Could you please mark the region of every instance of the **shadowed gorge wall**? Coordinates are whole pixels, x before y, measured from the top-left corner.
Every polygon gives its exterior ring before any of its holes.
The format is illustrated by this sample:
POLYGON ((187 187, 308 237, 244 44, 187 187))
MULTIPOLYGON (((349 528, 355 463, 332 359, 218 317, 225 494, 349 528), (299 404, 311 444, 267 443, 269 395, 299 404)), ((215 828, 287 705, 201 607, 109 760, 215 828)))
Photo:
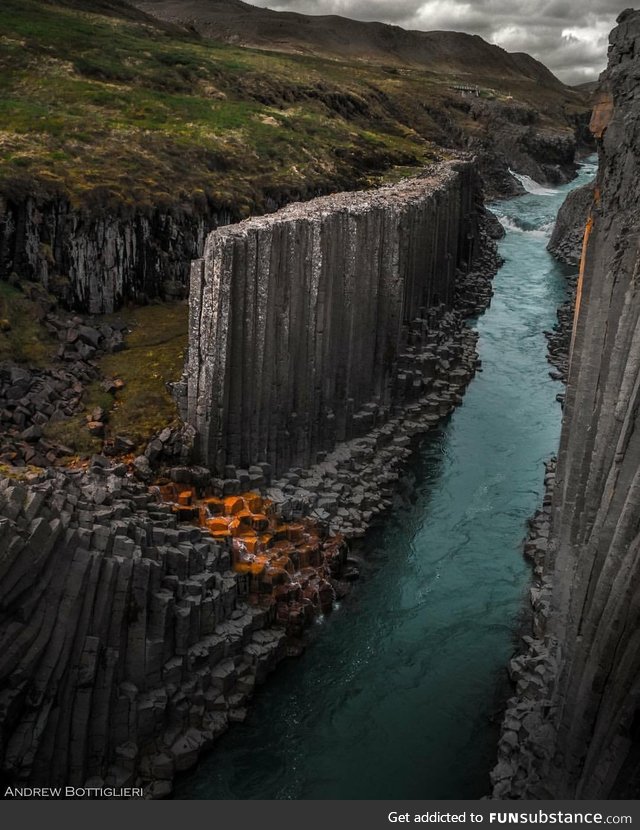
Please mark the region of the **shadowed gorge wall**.
POLYGON ((538 635, 517 667, 517 700, 508 713, 503 732, 502 761, 494 772, 495 794, 504 797, 629 798, 638 796, 640 776, 640 436, 637 423, 640 404, 640 66, 640 12, 624 11, 612 35, 608 66, 591 126, 599 140, 599 170, 583 256, 565 410, 551 518, 551 528, 545 568, 552 573, 552 591, 544 583, 534 596, 538 635), (520 749, 508 752, 505 744, 519 741, 520 749))
POLYGON ((187 420, 197 430, 199 459, 223 475, 228 464, 246 468, 268 462, 277 473, 292 465, 309 466, 337 443, 360 434, 387 417, 393 408, 424 388, 430 376, 430 353, 414 349, 412 362, 397 362, 408 335, 405 325, 434 306, 453 303, 457 269, 469 271, 478 230, 479 192, 475 168, 472 162, 454 162, 430 168, 423 176, 374 191, 337 195, 289 206, 278 213, 222 228, 208 235, 203 259, 193 263, 191 279, 190 350, 186 367, 188 392, 187 420))
POLYGON ((593 225, 584 254, 580 310, 576 323, 567 402, 567 420, 561 444, 551 552, 555 556, 556 584, 552 609, 552 632, 565 646, 558 695, 560 708, 558 744, 563 760, 562 789, 579 797, 604 797, 633 777, 624 765, 633 764, 637 780, 640 747, 636 744, 638 696, 640 692, 640 557, 640 435, 636 427, 640 395, 640 297, 638 291, 640 252, 640 60, 640 13, 623 14, 614 33, 605 85, 613 100, 613 111, 600 141, 599 197, 592 211, 593 225))
POLYGON ((202 252, 205 236, 211 228, 232 221, 230 211, 204 208, 200 211, 162 210, 134 211, 128 216, 102 210, 94 214, 74 208, 64 199, 39 201, 32 197, 21 201, 0 197, 0 279, 8 279, 15 271, 23 279, 37 280, 70 307, 94 313, 108 313, 121 306, 124 301, 158 297, 169 299, 185 296, 188 282, 189 262, 202 252))

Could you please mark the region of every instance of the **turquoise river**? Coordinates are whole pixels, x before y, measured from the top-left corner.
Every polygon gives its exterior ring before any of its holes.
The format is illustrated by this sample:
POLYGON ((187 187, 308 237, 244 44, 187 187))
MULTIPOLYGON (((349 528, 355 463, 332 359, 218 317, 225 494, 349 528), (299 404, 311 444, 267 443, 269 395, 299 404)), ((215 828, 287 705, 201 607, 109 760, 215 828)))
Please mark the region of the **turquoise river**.
POLYGON ((582 164, 577 180, 556 189, 543 188, 522 176, 528 194, 491 205, 507 230, 499 246, 505 262, 497 274, 491 306, 476 322, 483 369, 470 384, 462 404, 451 417, 423 440, 392 512, 364 541, 362 578, 338 610, 315 627, 313 642, 300 659, 284 662, 255 697, 246 723, 233 726, 196 768, 178 780, 174 796, 183 799, 416 799, 478 798, 489 791, 489 771, 494 762, 501 707, 508 692, 506 666, 516 644, 531 573, 521 553, 527 520, 542 500, 543 461, 557 450, 562 412, 555 398, 562 386, 549 377, 544 330, 554 326, 557 306, 564 300, 566 271, 546 251, 549 232, 558 209, 568 191, 594 177, 594 157, 582 164))

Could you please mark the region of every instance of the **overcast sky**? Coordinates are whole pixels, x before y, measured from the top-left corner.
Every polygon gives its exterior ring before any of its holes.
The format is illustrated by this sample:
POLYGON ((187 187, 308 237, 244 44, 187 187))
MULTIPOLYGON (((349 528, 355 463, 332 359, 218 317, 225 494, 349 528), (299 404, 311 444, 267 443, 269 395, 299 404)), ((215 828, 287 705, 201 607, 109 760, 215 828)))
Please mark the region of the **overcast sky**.
POLYGON ((608 36, 618 14, 632 3, 626 0, 468 0, 331 0, 249 0, 250 4, 282 11, 296 11, 308 14, 337 14, 361 20, 377 20, 419 30, 455 30, 476 34, 510 51, 527 52, 542 61, 565 83, 574 84, 597 79, 606 62, 608 36))

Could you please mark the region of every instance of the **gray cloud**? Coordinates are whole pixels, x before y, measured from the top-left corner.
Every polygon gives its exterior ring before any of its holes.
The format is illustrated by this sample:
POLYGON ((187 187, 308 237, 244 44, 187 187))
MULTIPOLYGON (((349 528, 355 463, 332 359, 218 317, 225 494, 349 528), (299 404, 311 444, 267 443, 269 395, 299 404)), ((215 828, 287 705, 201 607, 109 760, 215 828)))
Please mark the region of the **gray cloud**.
POLYGON ((296 11, 308 14, 333 14, 369 21, 376 20, 419 30, 455 30, 476 34, 512 52, 526 52, 540 60, 566 83, 574 84, 597 79, 606 62, 608 35, 624 5, 624 0, 251 0, 252 4, 282 11, 296 11))

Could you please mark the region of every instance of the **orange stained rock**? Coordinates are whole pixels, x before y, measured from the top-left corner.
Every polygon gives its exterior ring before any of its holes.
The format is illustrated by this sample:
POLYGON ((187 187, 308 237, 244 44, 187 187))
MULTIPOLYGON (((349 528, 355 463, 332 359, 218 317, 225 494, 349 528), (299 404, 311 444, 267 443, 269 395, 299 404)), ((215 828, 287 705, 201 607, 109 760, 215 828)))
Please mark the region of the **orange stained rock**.
POLYGON ((224 498, 224 512, 228 515, 233 515, 241 511, 245 508, 244 500, 240 497, 236 496, 232 496, 224 498))
POLYGON ((169 483, 155 488, 166 501, 171 501, 180 520, 197 521, 217 540, 225 544, 232 554, 232 567, 238 573, 248 576, 248 601, 265 609, 273 608, 277 618, 286 625, 289 633, 297 636, 305 623, 312 619, 315 609, 328 611, 335 595, 329 581, 334 561, 343 554, 342 539, 336 536, 327 541, 314 521, 307 518, 294 522, 286 522, 279 518, 274 503, 254 492, 223 498, 208 497, 198 500, 194 490, 169 483))
POLYGON ((223 500, 215 497, 210 497, 203 500, 203 506, 207 508, 211 514, 218 515, 224 513, 225 505, 223 500))
POLYGON ((290 524, 286 526, 286 534, 288 539, 293 542, 302 542, 304 537, 304 526, 301 524, 290 524))
POLYGON ((255 513, 251 515, 251 522, 254 529, 259 532, 263 532, 269 530, 270 520, 265 514, 255 513))
POLYGON ((229 524, 229 530, 233 536, 250 536, 255 538, 257 535, 253 530, 250 523, 248 523, 238 518, 233 518, 229 524))
POLYGON ((310 566, 315 568, 321 564, 322 555, 318 545, 305 544, 298 548, 298 553, 300 557, 300 567, 305 568, 310 566))
POLYGON ((269 563, 265 569, 264 576, 265 581, 272 585, 286 585, 290 580, 290 575, 284 568, 272 565, 274 563, 269 563))
POLYGON ((177 490, 175 484, 171 483, 168 483, 163 485, 157 485, 151 488, 152 491, 157 491, 162 501, 169 502, 177 502, 177 490))
POLYGON ((228 517, 220 516, 212 518, 206 520, 206 526, 211 532, 220 531, 228 531, 229 529, 230 520, 228 517))
POLYGON ((283 538, 276 541, 270 546, 272 550, 280 552, 289 553, 294 551, 295 547, 286 539, 283 538))
POLYGON ((592 114, 589 127, 593 135, 597 138, 602 138, 605 131, 612 118, 614 107, 612 94, 608 91, 604 90, 597 95, 592 114))
POLYGON ((569 357, 570 363, 573 351, 573 347, 577 328, 577 322, 579 317, 583 287, 586 258, 586 254, 590 237, 594 226, 593 214, 590 213, 586 225, 581 256, 578 281, 576 292, 576 297, 569 357))
POLYGON ((219 540, 224 540, 232 537, 228 529, 223 530, 210 531, 213 538, 219 540))
POLYGON ((256 535, 246 535, 248 534, 236 535, 232 530, 232 535, 244 544, 248 552, 253 553, 262 553, 262 546, 259 539, 256 535))
POLYGON ((248 573, 254 576, 258 576, 262 575, 267 565, 267 561, 265 557, 255 557, 252 561, 238 562, 234 567, 237 573, 248 573))
POLYGON ((243 497, 248 510, 253 513, 261 513, 265 508, 264 506, 266 502, 260 495, 253 493, 248 494, 243 497))
POLYGON ((282 556, 278 557, 272 557, 270 561, 271 565, 278 568, 283 569, 292 574, 294 573, 294 568, 293 564, 291 560, 288 556, 282 556))

